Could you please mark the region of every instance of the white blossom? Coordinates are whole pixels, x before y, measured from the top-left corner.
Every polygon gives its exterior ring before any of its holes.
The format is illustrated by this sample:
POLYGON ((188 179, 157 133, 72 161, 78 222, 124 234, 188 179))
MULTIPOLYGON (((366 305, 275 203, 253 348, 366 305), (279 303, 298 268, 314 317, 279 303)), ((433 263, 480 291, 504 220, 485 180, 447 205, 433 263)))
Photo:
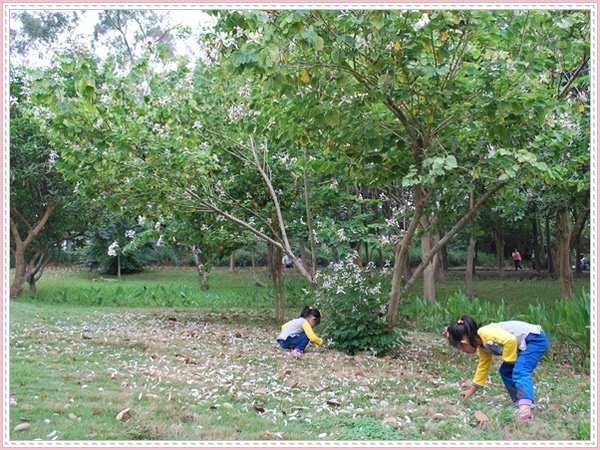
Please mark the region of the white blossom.
POLYGON ((146 221, 146 217, 141 215, 138 215, 137 220, 138 225, 142 226, 144 225, 146 221))
POLYGON ((56 159, 59 158, 59 154, 54 150, 52 150, 49 155, 48 162, 52 165, 53 165, 56 159))
POLYGON ((247 99, 249 99, 251 96, 251 90, 250 86, 249 86, 245 85, 247 86, 242 86, 238 89, 237 94, 247 99))
POLYGON ((228 48, 232 46, 237 47, 234 37, 223 32, 218 32, 215 37, 215 41, 217 45, 222 46, 228 48))
POLYGON ((125 232, 125 236, 129 239, 134 239, 136 234, 135 230, 128 230, 125 232))
POLYGON ((430 21, 429 15, 426 13, 421 16, 419 20, 413 24, 413 28, 417 31, 429 23, 430 21))
POLYGON ((119 245, 117 241, 114 241, 108 248, 107 252, 109 256, 117 256, 117 250, 119 249, 119 245))
POLYGON ((247 43, 255 43, 259 44, 262 37, 263 36, 261 30, 257 30, 256 32, 251 32, 248 34, 247 43))

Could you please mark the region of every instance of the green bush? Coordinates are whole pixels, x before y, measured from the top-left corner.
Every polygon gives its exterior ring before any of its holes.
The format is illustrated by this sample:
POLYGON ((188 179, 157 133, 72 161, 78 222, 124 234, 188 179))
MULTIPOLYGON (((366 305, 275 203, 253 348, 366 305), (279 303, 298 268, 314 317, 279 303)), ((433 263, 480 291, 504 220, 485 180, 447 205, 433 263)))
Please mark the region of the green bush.
POLYGON ((381 292, 381 283, 374 274, 374 265, 371 263, 362 270, 354 264, 353 255, 339 263, 330 265, 329 270, 318 275, 321 287, 317 292, 317 300, 316 305, 322 312, 323 335, 330 339, 335 347, 350 354, 355 354, 362 351, 369 351, 377 355, 383 355, 390 352, 393 344, 398 337, 397 333, 385 331, 386 319, 387 297, 381 292))
POLYGON ((433 332, 441 332, 443 328, 463 315, 470 315, 479 324, 483 324, 500 321, 510 320, 511 316, 508 308, 503 301, 499 305, 483 301, 476 298, 470 298, 460 291, 449 296, 446 300, 433 303, 427 302, 420 298, 411 299, 403 304, 402 309, 402 315, 415 322, 421 330, 433 332))
POLYGON ((569 347, 578 349, 581 354, 582 361, 585 367, 589 369, 590 359, 591 334, 590 325, 590 299, 589 292, 582 291, 581 295, 575 296, 571 299, 559 301, 551 308, 542 305, 530 306, 528 311, 523 320, 539 324, 543 327, 548 336, 550 341, 559 342, 569 347))

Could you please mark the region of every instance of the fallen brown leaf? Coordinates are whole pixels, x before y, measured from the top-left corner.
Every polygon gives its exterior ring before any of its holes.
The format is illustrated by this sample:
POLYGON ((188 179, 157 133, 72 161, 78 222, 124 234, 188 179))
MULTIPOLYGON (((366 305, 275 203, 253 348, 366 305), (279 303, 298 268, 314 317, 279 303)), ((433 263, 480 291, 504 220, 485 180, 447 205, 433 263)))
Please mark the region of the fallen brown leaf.
POLYGON ((130 416, 129 412, 130 410, 130 408, 126 408, 118 413, 115 418, 117 421, 121 421, 121 420, 125 421, 129 420, 130 416))
POLYGON ((475 412, 475 417, 480 427, 484 427, 490 420, 483 412, 479 411, 475 412))
POLYGON ((297 411, 307 409, 307 407, 301 406, 293 406, 290 408, 294 411, 297 411))
POLYGON ((274 432, 266 431, 265 434, 271 437, 273 437, 279 439, 283 439, 283 432, 274 432))

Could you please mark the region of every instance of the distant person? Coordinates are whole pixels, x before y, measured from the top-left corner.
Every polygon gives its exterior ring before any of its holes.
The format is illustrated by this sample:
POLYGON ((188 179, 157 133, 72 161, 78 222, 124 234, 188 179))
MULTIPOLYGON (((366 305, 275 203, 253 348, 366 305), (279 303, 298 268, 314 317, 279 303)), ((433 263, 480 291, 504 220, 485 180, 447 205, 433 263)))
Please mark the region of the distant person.
POLYGON ((521 256, 517 248, 516 247, 512 253, 512 258, 514 263, 515 269, 516 270, 523 270, 522 266, 521 265, 521 256))
POLYGON ((294 356, 301 356, 310 342, 320 345, 323 345, 323 339, 316 335, 313 330, 314 327, 320 324, 321 316, 320 311, 316 308, 306 306, 302 311, 299 317, 288 322, 282 325, 282 330, 276 339, 280 346, 287 350, 292 350, 291 354, 294 356))
POLYGON ((582 252, 580 255, 580 261, 579 259, 581 269, 584 270, 590 270, 590 265, 586 262, 585 257, 585 256, 582 252))
POLYGON ((534 251, 532 249, 531 256, 531 266, 532 270, 536 270, 536 266, 535 255, 534 251))
POLYGON ((286 268, 290 268, 293 266, 293 262, 291 258, 286 254, 285 254, 282 259, 282 263, 286 268))
POLYGON ((478 352, 479 360, 475 375, 470 388, 460 393, 461 397, 468 398, 485 385, 492 362, 493 356, 501 356, 503 361, 499 368, 499 372, 505 387, 513 402, 517 408, 518 418, 523 421, 533 420, 531 409, 534 399, 533 372, 548 349, 548 340, 541 326, 519 321, 511 321, 492 323, 481 327, 469 316, 465 315, 455 322, 449 325, 444 331, 451 346, 465 353, 473 353, 478 352))

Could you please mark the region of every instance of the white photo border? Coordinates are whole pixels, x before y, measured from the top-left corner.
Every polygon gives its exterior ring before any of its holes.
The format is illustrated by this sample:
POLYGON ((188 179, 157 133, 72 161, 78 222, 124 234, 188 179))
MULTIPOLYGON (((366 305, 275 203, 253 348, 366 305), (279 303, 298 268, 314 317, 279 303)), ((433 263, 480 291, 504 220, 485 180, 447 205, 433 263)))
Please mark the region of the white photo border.
POLYGON ((201 3, 113 2, 98 3, 2 3, 2 74, 3 150, 1 158, 2 176, 2 300, 2 448, 49 448, 92 447, 113 448, 194 447, 238 448, 297 447, 324 448, 328 447, 407 448, 475 448, 490 447, 511 448, 525 447, 548 448, 597 448, 598 415, 597 356, 597 271, 600 243, 597 239, 598 223, 598 161, 597 122, 598 70, 597 51, 598 37, 597 12, 598 6, 596 2, 550 3, 519 2, 453 3, 355 2, 260 3, 212 2, 201 3), (590 406, 591 428, 590 440, 584 441, 357 441, 161 441, 11 441, 9 425, 9 280, 9 242, 10 238, 8 226, 10 191, 8 184, 9 168, 9 19, 12 10, 41 10, 45 9, 66 10, 144 9, 183 10, 240 9, 471 9, 561 9, 570 10, 581 9, 590 11, 591 31, 590 64, 590 114, 591 188, 590 247, 591 259, 594 263, 590 276, 590 319, 591 323, 590 382, 590 406))

